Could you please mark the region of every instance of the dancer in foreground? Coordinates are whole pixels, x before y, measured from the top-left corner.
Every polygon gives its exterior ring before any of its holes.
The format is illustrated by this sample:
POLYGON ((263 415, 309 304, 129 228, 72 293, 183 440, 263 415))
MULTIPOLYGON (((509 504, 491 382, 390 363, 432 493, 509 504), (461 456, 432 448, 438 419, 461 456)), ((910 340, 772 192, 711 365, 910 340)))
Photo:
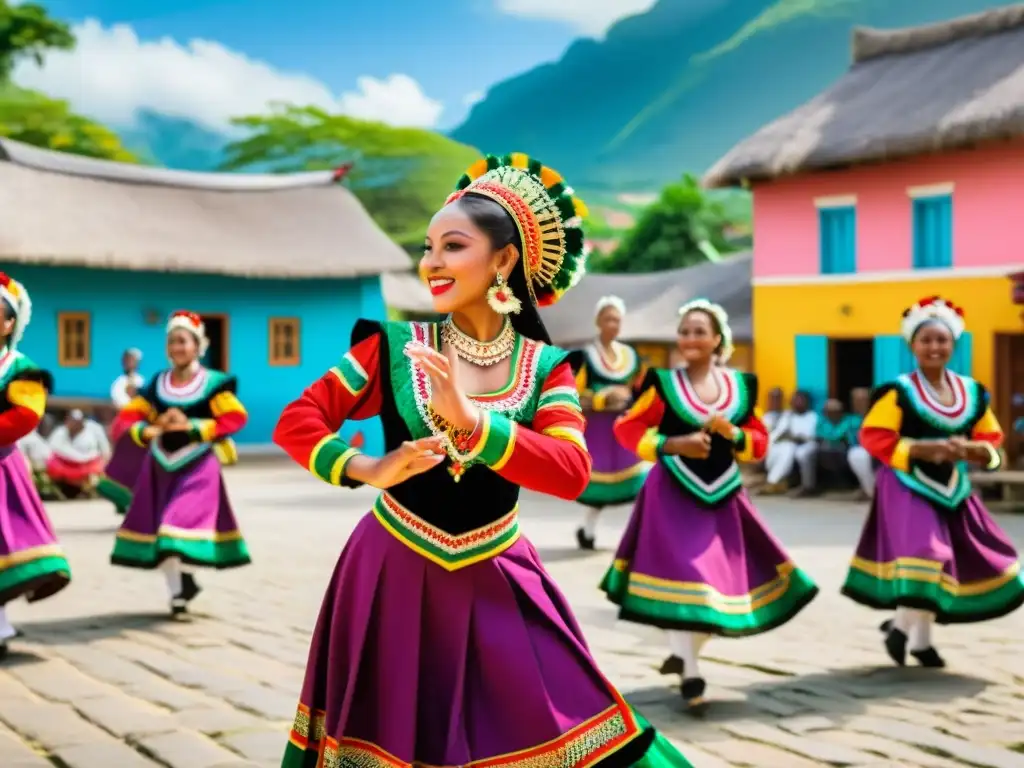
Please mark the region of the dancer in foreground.
POLYGON ((764 458, 769 440, 756 407, 757 378, 722 367, 733 351, 727 315, 719 305, 696 299, 680 309, 679 344, 686 368, 651 371, 638 401, 615 425, 616 438, 642 458, 655 463, 640 494, 612 565, 600 586, 619 608, 621 619, 667 629, 671 654, 661 672, 682 674, 681 695, 693 714, 703 712, 706 683, 699 669, 699 652, 710 636, 741 637, 764 633, 789 621, 816 596, 817 587, 792 561, 761 520, 744 490, 737 461, 757 462, 764 458))
POLYGON ((118 416, 114 429, 125 434, 139 447, 147 450, 130 498, 130 505, 118 533, 111 558, 112 564, 143 569, 163 569, 166 578, 172 613, 182 613, 201 590, 193 575, 194 567, 233 568, 250 563, 249 552, 236 523, 214 448, 216 442, 241 430, 248 416, 236 396, 237 383, 235 377, 203 367, 199 361, 209 344, 201 318, 192 312, 175 312, 167 324, 167 353, 173 367, 157 374, 118 416))
POLYGON ((841 592, 857 602, 881 610, 895 611, 895 617, 882 625, 887 653, 898 665, 905 665, 907 650, 924 667, 942 667, 946 664, 932 644, 931 625, 980 622, 1006 615, 1024 604, 1024 583, 1016 550, 973 491, 969 476, 971 469, 996 470, 1001 464, 1002 431, 989 406, 989 396, 982 384, 947 369, 956 343, 965 329, 962 310, 942 298, 930 296, 904 311, 901 330, 917 361, 918 369, 878 388, 860 431, 861 445, 880 462, 871 510, 841 592))
POLYGON ((478 161, 430 224, 420 269, 434 297, 435 310, 450 317, 441 323, 358 323, 343 360, 283 411, 274 439, 296 460, 325 482, 352 487, 367 484, 384 490, 356 528, 340 557, 314 633, 300 703, 282 765, 286 768, 337 766, 685 766, 690 765, 633 710, 597 669, 568 605, 518 526, 517 501, 521 487, 572 500, 586 487, 591 465, 582 436, 583 420, 566 353, 550 345, 536 307, 553 303, 573 284, 583 267, 582 207, 558 174, 521 154, 478 161), (381 416, 388 453, 377 459, 346 446, 337 433, 341 423, 381 416))
POLYGON ((18 350, 17 346, 31 318, 31 301, 25 286, 0 272, 0 396, 0 660, 7 654, 9 640, 18 634, 7 618, 6 605, 21 596, 33 603, 57 593, 70 582, 70 568, 56 537, 32 479, 27 461, 17 447, 17 441, 34 430, 44 415, 47 393, 52 387, 51 374, 40 369, 18 350))
POLYGON ((598 516, 604 507, 631 502, 639 492, 646 476, 648 465, 618 443, 613 434, 614 419, 633 402, 635 391, 643 382, 645 371, 639 356, 632 347, 617 340, 626 311, 624 302, 614 295, 600 298, 595 309, 595 320, 599 333, 598 338, 583 350, 583 360, 576 382, 586 419, 585 439, 593 462, 590 483, 577 501, 587 507, 582 525, 576 532, 578 547, 587 550, 594 549, 598 516))

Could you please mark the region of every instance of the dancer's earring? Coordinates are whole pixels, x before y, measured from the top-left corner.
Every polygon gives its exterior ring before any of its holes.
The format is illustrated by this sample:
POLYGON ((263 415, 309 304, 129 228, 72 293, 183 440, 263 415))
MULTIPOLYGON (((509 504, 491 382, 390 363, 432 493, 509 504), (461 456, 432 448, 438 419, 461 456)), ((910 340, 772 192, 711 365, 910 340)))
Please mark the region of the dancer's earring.
POLYGON ((511 289, 499 271, 492 286, 488 290, 486 295, 489 306, 498 314, 505 315, 520 313, 522 306, 520 300, 514 295, 511 289))

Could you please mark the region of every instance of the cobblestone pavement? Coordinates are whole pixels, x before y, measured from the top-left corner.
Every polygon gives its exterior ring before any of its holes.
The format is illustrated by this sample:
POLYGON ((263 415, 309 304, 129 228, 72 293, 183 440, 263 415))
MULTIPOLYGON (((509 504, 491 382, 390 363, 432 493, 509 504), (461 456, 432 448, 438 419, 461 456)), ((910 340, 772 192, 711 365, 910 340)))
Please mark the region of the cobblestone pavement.
MULTIPOLYGON (((169 620, 159 575, 109 567, 107 560, 118 520, 109 506, 98 502, 51 505, 51 513, 72 562, 75 582, 61 595, 33 606, 12 604, 11 617, 25 632, 0 670, 0 767, 5 768, 193 768, 277 766, 296 703, 310 632, 339 550, 373 496, 330 488, 281 463, 231 469, 228 482, 256 563, 248 569, 205 575, 193 618, 169 620)), ((936 641, 950 665, 943 673, 887 665, 877 627, 882 616, 852 604, 837 593, 863 514, 862 507, 845 503, 776 501, 762 505, 766 519, 823 589, 819 598, 792 623, 765 636, 743 640, 714 640, 705 647, 712 708, 703 722, 682 715, 671 680, 654 672, 666 652, 661 634, 617 621, 595 586, 611 558, 609 550, 581 555, 571 545, 578 507, 531 496, 523 501, 524 528, 570 599, 602 667, 655 724, 680 745, 696 767, 886 766, 1024 768, 1024 612, 984 625, 936 629, 936 641)), ((613 547, 628 510, 606 512, 598 544, 613 547)), ((1024 517, 1001 519, 1018 543, 1024 544, 1024 517)))

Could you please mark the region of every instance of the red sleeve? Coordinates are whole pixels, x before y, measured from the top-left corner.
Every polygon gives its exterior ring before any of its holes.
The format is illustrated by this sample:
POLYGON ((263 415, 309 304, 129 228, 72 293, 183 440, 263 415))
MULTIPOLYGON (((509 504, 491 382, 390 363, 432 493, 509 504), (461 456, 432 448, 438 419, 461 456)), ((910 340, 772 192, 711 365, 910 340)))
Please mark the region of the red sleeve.
POLYGON ((0 445, 12 445, 37 427, 45 411, 46 391, 42 383, 28 380, 15 380, 8 384, 6 392, 7 399, 11 407, 0 415, 0 445))
POLYGON ((736 460, 743 462, 760 462, 766 458, 769 440, 767 430, 761 419, 761 414, 759 408, 754 408, 748 417, 739 427, 740 432, 737 437, 736 460))
POLYGON ((909 471, 911 440, 901 437, 902 421, 902 411, 899 404, 898 395, 896 389, 890 389, 878 396, 863 420, 859 435, 859 443, 872 457, 893 468, 904 472, 909 471))
POLYGON ((640 459, 647 461, 656 461, 666 438, 657 432, 665 410, 665 405, 654 386, 650 386, 643 392, 630 409, 617 419, 613 427, 616 440, 625 448, 635 453, 640 459))
POLYGON ((209 403, 213 418, 206 419, 190 419, 190 435, 192 439, 204 442, 211 442, 231 436, 239 431, 244 427, 248 420, 247 411, 233 392, 225 391, 219 393, 212 398, 209 403))
POLYGON ((137 394, 116 416, 111 426, 111 435, 112 441, 117 442, 124 433, 130 433, 134 441, 144 446, 141 440, 141 428, 155 421, 157 416, 155 407, 144 397, 137 394))
POLYGON ((305 390, 300 398, 286 406, 274 431, 273 440, 297 462, 318 478, 335 485, 341 484, 345 465, 358 451, 347 444, 337 433, 345 421, 368 419, 379 414, 381 405, 378 371, 380 352, 380 335, 374 335, 357 344, 344 356, 339 364, 305 390))
POLYGON ((519 425, 498 412, 482 410, 479 426, 468 442, 466 460, 479 459, 507 480, 527 489, 569 500, 577 498, 586 487, 590 479, 591 461, 583 436, 584 422, 571 365, 564 362, 555 367, 543 383, 536 414, 530 427, 519 425))

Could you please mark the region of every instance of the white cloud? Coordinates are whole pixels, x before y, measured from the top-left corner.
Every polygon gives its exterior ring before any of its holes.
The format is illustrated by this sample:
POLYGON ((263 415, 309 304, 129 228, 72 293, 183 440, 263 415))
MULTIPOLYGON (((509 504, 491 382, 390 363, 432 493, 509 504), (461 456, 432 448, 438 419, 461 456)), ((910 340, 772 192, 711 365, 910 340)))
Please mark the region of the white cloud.
POLYGON ((417 82, 405 74, 393 74, 383 79, 360 77, 355 92, 335 94, 323 83, 307 75, 283 72, 212 41, 195 39, 184 46, 169 38, 143 42, 128 24, 106 28, 91 18, 74 28, 78 43, 74 51, 49 53, 42 68, 24 61, 17 67, 13 78, 21 85, 70 101, 78 111, 114 125, 130 125, 139 109, 149 109, 169 115, 191 119, 212 129, 224 129, 231 117, 263 112, 270 102, 280 101, 304 105, 314 105, 360 118, 378 120, 397 126, 434 127, 443 111, 443 104, 426 96, 417 82))
POLYGON ((656 0, 496 0, 498 9, 507 14, 531 18, 559 21, 567 24, 583 35, 602 36, 612 24, 622 18, 645 12, 655 5, 656 0))
POLYGON ((474 91, 467 94, 463 99, 463 105, 466 107, 471 107, 480 102, 485 98, 486 94, 482 91, 474 91))

